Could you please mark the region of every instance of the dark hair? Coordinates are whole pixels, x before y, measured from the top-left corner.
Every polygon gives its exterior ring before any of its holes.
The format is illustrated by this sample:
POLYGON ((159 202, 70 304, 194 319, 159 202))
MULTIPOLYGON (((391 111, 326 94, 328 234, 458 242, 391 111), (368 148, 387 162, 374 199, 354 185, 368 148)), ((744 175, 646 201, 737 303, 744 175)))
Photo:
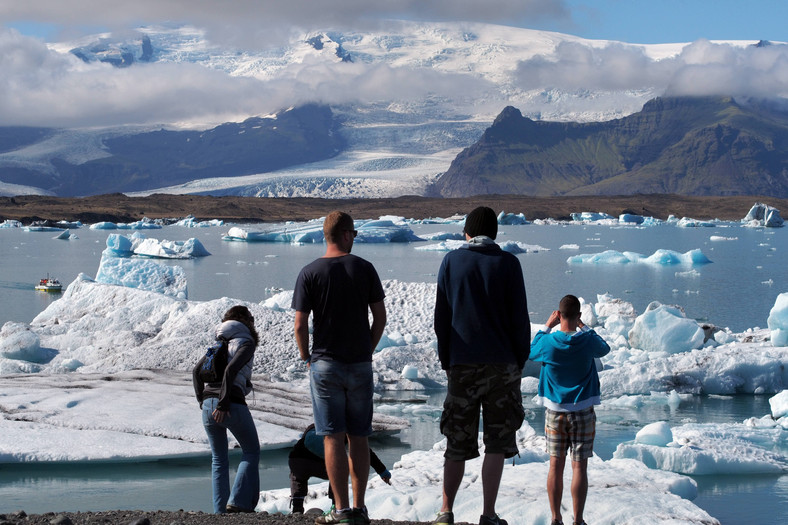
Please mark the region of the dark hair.
POLYGON ((329 213, 324 220, 323 231, 326 241, 336 244, 339 240, 344 230, 354 230, 354 222, 351 216, 344 212, 336 210, 329 213))
POLYGON ((236 305, 227 310, 222 318, 222 322, 232 320, 240 322, 248 328, 256 347, 259 343, 259 336, 254 326, 254 319, 251 313, 246 306, 240 305, 236 305))
POLYGON ((572 319, 580 315, 580 301, 576 296, 572 295, 565 295, 561 300, 559 304, 559 311, 563 317, 565 317, 568 319, 572 319))
POLYGON ((474 209, 466 218, 464 228, 464 232, 473 237, 484 235, 494 240, 497 236, 498 226, 497 216, 493 210, 488 207, 481 206, 474 209))

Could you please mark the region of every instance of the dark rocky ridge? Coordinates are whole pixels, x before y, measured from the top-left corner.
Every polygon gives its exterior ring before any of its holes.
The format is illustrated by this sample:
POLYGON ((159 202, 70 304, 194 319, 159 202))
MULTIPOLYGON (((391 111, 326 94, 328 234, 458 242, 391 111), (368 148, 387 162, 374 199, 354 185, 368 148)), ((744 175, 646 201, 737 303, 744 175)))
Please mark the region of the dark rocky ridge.
POLYGON ((568 219, 571 213, 587 211, 604 212, 617 217, 623 212, 665 219, 670 215, 700 219, 741 220, 756 202, 763 202, 778 209, 785 215, 788 211, 788 200, 763 196, 695 197, 672 195, 593 196, 581 197, 538 197, 507 195, 486 195, 463 198, 429 198, 412 196, 378 199, 261 198, 226 196, 222 197, 158 194, 146 197, 127 197, 121 193, 80 198, 33 196, 0 197, 0 220, 15 219, 27 224, 35 220, 79 220, 86 224, 103 221, 132 222, 144 218, 180 218, 191 214, 201 220, 220 219, 230 222, 279 222, 287 220, 304 221, 324 216, 333 209, 343 209, 358 219, 368 219, 391 214, 417 219, 465 214, 480 204, 489 206, 498 212, 524 213, 528 220, 549 218, 568 219))

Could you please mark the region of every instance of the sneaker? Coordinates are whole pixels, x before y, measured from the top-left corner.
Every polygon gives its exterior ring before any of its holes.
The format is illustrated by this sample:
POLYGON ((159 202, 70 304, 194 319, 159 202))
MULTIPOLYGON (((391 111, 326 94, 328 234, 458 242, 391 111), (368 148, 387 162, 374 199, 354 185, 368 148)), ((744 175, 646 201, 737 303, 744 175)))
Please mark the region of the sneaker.
POLYGON ((452 511, 444 511, 442 512, 438 512, 436 519, 432 523, 432 525, 454 525, 454 517, 452 511))
POLYGON ((245 509, 240 507, 233 504, 227 504, 226 507, 226 512, 229 513, 253 513, 256 511, 253 509, 245 509))
POLYGON ((480 515, 479 525, 508 525, 507 521, 497 516, 491 517, 480 515))
POLYGON ((354 507, 353 510, 355 525, 369 525, 371 521, 369 517, 366 505, 361 507, 354 507))
POLYGON ((339 524, 346 525, 355 525, 354 514, 353 510, 337 511, 333 506, 330 510, 315 520, 315 525, 335 525, 339 524))
POLYGON ((551 525, 564 525, 562 521, 556 520, 555 519, 551 521, 551 525))

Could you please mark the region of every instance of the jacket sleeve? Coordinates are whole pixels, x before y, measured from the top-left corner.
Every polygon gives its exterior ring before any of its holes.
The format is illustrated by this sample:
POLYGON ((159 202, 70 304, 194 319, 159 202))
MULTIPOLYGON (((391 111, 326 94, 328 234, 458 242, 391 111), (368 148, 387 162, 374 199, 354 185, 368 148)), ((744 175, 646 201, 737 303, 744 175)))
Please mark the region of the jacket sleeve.
POLYGON ((384 473, 387 470, 385 465, 383 463, 370 447, 370 464, 377 474, 380 475, 384 473))
POLYGON ((224 411, 228 410, 230 405, 230 394, 238 372, 246 365, 249 360, 253 358, 255 350, 255 344, 246 338, 227 365, 223 379, 217 408, 224 411))
POLYGON ((533 341, 530 346, 530 360, 537 362, 543 362, 546 356, 545 353, 545 343, 544 339, 549 333, 539 330, 534 337, 533 341))
POLYGON ((445 282, 446 274, 446 259, 444 258, 439 270, 437 282, 437 290, 434 314, 434 330, 437 338, 438 356, 443 370, 447 370, 450 366, 450 349, 452 313, 451 308, 446 292, 446 286, 445 282))
POLYGON ((199 371, 203 364, 205 357, 203 356, 198 362, 193 369, 192 374, 193 385, 194 389, 195 395, 199 403, 202 409, 203 396, 204 388, 204 384, 199 375, 199 371))
POLYGON ((523 368, 529 357, 530 351, 531 327, 527 304, 527 300, 522 270, 519 260, 514 258, 515 264, 512 265, 511 279, 509 285, 512 292, 509 310, 511 316, 510 325, 512 330, 511 339, 512 346, 519 368, 523 368))
POLYGON ((607 342, 592 329, 589 332, 589 336, 594 338, 595 342, 595 349, 593 354, 595 358, 600 358, 606 355, 611 351, 610 347, 607 342))

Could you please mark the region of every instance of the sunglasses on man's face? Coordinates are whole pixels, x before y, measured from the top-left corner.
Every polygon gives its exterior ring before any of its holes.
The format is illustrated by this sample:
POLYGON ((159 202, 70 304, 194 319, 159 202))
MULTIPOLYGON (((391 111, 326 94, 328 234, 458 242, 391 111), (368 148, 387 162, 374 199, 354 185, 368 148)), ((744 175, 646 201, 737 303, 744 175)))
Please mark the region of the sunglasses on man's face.
POLYGON ((353 230, 347 229, 343 231, 352 232, 354 238, 357 237, 358 233, 358 231, 354 229, 353 230))

